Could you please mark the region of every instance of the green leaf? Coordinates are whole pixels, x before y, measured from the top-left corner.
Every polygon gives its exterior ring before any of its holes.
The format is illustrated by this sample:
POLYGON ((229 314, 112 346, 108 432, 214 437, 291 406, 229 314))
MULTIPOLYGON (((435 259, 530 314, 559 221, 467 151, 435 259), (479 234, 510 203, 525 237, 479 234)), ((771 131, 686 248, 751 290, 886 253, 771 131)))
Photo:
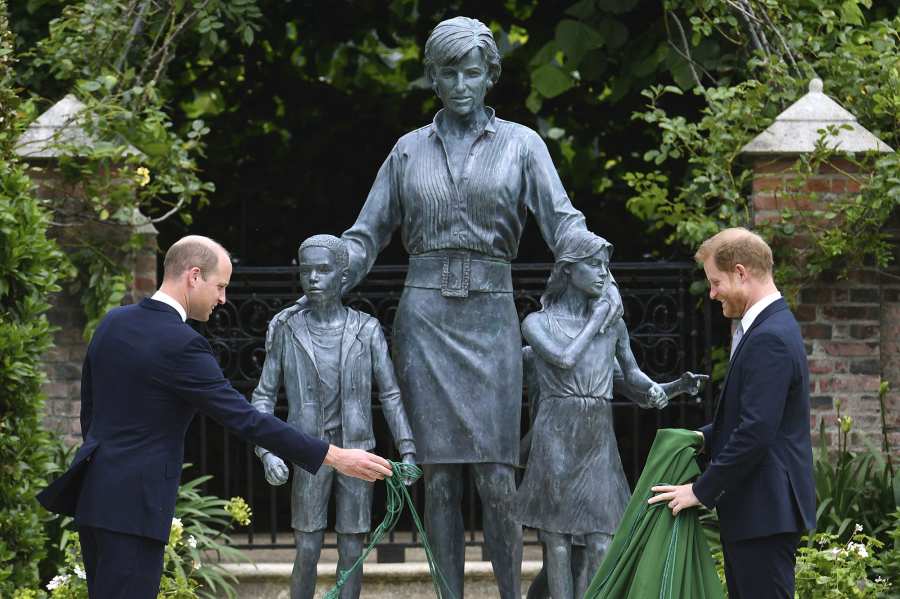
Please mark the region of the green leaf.
POLYGON ((592 49, 600 47, 604 44, 604 37, 593 28, 581 22, 569 19, 564 19, 557 24, 555 38, 558 47, 564 52, 566 59, 566 65, 570 70, 576 68, 585 53, 592 49))
POLYGON ((560 95, 574 86, 574 80, 570 75, 554 64, 546 64, 531 72, 532 86, 545 98, 553 98, 560 95))
POLYGON ((607 47, 612 50, 622 47, 629 40, 629 33, 627 27, 617 19, 609 18, 604 20, 598 25, 597 30, 603 39, 607 47))

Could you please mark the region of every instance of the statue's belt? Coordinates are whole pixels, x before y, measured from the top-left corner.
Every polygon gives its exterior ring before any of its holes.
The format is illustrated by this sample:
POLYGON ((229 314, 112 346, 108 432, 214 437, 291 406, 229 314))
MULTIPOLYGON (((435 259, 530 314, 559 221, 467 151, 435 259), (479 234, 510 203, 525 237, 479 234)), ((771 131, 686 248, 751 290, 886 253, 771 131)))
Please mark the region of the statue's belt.
POLYGON ((442 296, 464 298, 471 292, 513 293, 510 263, 500 260, 491 259, 463 251, 442 251, 410 256, 408 273, 404 284, 409 287, 440 290, 442 296))

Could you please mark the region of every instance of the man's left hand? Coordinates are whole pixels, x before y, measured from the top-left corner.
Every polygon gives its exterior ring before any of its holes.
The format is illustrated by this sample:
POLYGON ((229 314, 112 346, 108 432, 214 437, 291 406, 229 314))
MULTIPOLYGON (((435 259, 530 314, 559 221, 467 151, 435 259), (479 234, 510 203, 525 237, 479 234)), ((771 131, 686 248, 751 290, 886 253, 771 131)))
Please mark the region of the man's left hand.
POLYGON ((694 493, 692 484, 675 486, 669 485, 654 486, 650 490, 658 494, 648 500, 649 505, 665 501, 668 502, 668 506, 672 511, 673 516, 677 516, 681 510, 701 505, 694 493))

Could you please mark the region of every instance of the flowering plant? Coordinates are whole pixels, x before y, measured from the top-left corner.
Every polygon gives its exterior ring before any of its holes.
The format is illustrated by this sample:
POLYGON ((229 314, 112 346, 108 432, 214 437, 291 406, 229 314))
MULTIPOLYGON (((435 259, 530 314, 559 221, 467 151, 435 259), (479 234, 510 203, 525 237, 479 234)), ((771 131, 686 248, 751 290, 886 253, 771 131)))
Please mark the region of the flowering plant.
POLYGON ((878 553, 883 545, 880 541, 863 533, 863 527, 857 524, 849 542, 843 543, 836 534, 822 533, 815 535, 811 544, 800 548, 796 566, 796 595, 805 599, 847 599, 854 598, 865 599, 878 597, 890 588, 890 582, 880 577, 871 577, 870 572, 880 564, 878 553))
MULTIPOLYGON (((242 497, 234 497, 229 500, 203 494, 197 490, 211 476, 202 476, 181 485, 167 544, 164 550, 164 561, 158 599, 185 599, 235 597, 233 585, 236 580, 216 563, 216 558, 245 559, 241 552, 230 546, 229 530, 236 524, 243 526, 251 524, 252 511, 242 497)), ((55 576, 45 585, 46 590, 23 589, 16 592, 12 599, 88 599, 87 583, 78 535, 65 527, 71 524, 71 519, 64 519, 61 544, 65 557, 55 576)))

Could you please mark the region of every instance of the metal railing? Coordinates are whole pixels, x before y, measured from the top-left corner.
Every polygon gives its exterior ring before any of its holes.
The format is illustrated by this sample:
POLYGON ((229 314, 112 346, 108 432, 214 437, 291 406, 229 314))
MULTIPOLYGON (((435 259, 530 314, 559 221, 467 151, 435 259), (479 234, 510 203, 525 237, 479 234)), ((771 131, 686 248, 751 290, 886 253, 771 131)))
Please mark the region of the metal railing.
MULTIPOLYGON (((683 371, 710 372, 709 342, 711 330, 710 301, 691 294, 689 288, 697 276, 693 263, 651 263, 613 263, 612 268, 622 296, 633 350, 642 369, 653 379, 662 382, 677 378, 683 371)), ((237 389, 249 396, 257 382, 265 357, 264 340, 269 319, 301 295, 297 267, 235 267, 228 291, 228 300, 201 329, 209 340, 226 375, 237 389)), ((233 535, 240 548, 293 548, 292 542, 283 534, 290 531, 290 484, 273 488, 266 483, 260 463, 249 446, 200 414, 189 429, 185 460, 196 465, 186 475, 212 474, 214 478, 206 484, 206 491, 224 497, 243 495, 255 513, 251 530, 233 535)), ((710 419, 713 402, 711 387, 707 385, 701 398, 675 399, 666 410, 643 410, 626 400, 614 400, 614 424, 623 465, 632 485, 639 475, 656 430, 661 427, 696 427, 710 419)), ((393 320, 403 287, 407 266, 378 266, 344 299, 348 305, 378 317, 390 345, 393 320)), ((513 264, 514 298, 520 318, 540 308, 539 299, 550 271, 551 264, 513 264)), ((392 534, 378 546, 378 561, 403 561, 405 549, 420 546, 410 518, 404 515, 397 528, 405 534, 392 534)), ((467 544, 480 546, 481 521, 474 487, 470 479, 463 489, 467 544)), ((375 417, 376 452, 397 459, 384 418, 375 417)), ((374 523, 384 514, 384 485, 375 485, 374 523)), ((420 514, 424 508, 420 483, 410 489, 420 514)), ((522 431, 527 430, 528 400, 523 392, 522 431)), ((283 395, 276 406, 276 414, 284 418, 287 410, 283 395)), ((376 400, 372 408, 381 410, 376 400)), ((537 542, 532 534, 527 542, 537 542)))

